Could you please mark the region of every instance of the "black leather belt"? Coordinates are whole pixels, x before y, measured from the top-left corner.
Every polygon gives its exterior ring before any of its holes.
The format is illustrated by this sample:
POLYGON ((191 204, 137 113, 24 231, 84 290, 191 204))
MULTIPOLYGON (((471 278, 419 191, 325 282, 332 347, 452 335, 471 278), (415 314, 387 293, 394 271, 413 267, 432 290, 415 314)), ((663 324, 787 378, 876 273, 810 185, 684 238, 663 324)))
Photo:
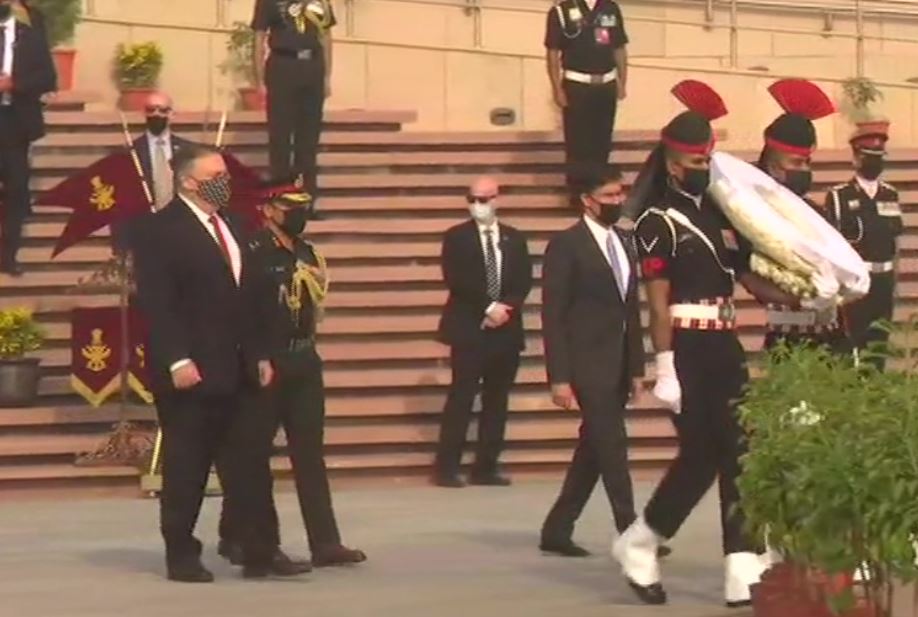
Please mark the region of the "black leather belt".
POLYGON ((314 347, 315 343, 315 337, 292 339, 288 342, 288 351, 293 352, 303 351, 314 347))
POLYGON ((299 60, 311 60, 317 55, 317 51, 313 49, 296 50, 298 51, 283 49, 272 49, 271 54, 283 57, 291 58, 299 60))

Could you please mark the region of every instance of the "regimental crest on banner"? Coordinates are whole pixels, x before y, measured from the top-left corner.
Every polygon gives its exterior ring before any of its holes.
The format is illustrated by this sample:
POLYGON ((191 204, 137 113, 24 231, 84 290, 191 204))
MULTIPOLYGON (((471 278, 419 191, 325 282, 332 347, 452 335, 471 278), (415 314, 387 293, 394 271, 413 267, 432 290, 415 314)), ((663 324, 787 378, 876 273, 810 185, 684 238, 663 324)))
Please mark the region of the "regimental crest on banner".
POLYGON ((73 310, 71 342, 72 348, 71 385, 76 392, 85 398, 90 405, 98 408, 113 394, 117 392, 120 386, 121 350, 119 328, 119 313, 117 308, 78 308, 73 310))

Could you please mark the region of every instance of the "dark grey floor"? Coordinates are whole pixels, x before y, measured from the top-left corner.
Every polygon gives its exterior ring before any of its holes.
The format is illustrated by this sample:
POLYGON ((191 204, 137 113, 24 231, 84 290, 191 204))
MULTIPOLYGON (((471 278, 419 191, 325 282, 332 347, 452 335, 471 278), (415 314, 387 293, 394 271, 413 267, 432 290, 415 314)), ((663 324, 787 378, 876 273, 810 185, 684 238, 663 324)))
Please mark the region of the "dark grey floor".
MULTIPOLYGON (((294 581, 249 582, 215 556, 214 541, 219 500, 208 498, 199 528, 201 538, 209 544, 204 557, 219 579, 210 586, 181 585, 165 582, 154 500, 109 500, 16 502, 0 506, 0 617, 269 617, 273 616, 360 617, 642 617, 650 614, 695 617, 744 614, 721 609, 721 562, 715 501, 710 498, 702 504, 673 543, 675 553, 664 566, 671 603, 666 609, 638 606, 607 553, 612 529, 604 496, 598 490, 577 530, 576 539, 597 554, 583 560, 543 557, 536 548, 540 521, 558 486, 544 481, 521 483, 509 489, 468 488, 460 491, 422 487, 355 488, 336 492, 336 505, 346 541, 367 551, 371 561, 357 568, 319 571, 294 581)), ((293 555, 306 555, 305 537, 293 494, 284 491, 278 497, 286 549, 293 555)), ((650 487, 639 486, 642 499, 650 487)))

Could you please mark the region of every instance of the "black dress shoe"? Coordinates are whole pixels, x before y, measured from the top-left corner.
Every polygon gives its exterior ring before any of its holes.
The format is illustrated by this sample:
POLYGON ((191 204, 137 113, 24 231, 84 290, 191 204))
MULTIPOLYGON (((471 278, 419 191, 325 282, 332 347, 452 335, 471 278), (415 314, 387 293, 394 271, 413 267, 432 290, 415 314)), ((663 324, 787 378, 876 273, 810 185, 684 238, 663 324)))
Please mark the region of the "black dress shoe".
POLYGON ((542 552, 549 553, 565 557, 583 558, 592 555, 589 551, 571 541, 563 542, 550 542, 542 540, 539 547, 542 552))
POLYGON ((726 606, 729 608, 744 608, 752 606, 751 600, 744 600, 742 601, 726 602, 726 606))
POLYGON ((190 583, 210 583, 214 581, 214 575, 199 562, 188 562, 190 563, 172 565, 168 567, 167 578, 172 581, 190 583))
POLYGON ((280 548, 276 552, 270 565, 271 573, 278 576, 293 576, 310 572, 312 571, 313 567, 311 562, 307 560, 295 560, 286 555, 280 548))
POLYGON ((445 488, 462 488, 466 487, 466 483, 462 479, 455 475, 435 475, 432 481, 434 485, 445 488))
POLYGON ((640 600, 642 602, 649 605, 661 605, 667 603, 667 595, 660 583, 647 586, 642 586, 630 580, 627 582, 640 600))
POLYGON ((365 553, 358 549, 352 549, 339 544, 337 545, 327 545, 319 547, 312 551, 313 562, 316 567, 328 567, 352 565, 366 561, 367 557, 365 553))
POLYGON ((657 550, 657 557, 662 559, 667 557, 671 555, 673 551, 670 546, 664 545, 660 545, 657 550))
POLYGON ((243 565, 244 561, 244 552, 241 545, 233 541, 220 539, 217 550, 218 554, 228 560, 232 565, 239 566, 243 565))
POLYGON ((469 477, 469 485, 489 486, 506 487, 512 484, 510 478, 496 474, 483 475, 473 474, 469 477))

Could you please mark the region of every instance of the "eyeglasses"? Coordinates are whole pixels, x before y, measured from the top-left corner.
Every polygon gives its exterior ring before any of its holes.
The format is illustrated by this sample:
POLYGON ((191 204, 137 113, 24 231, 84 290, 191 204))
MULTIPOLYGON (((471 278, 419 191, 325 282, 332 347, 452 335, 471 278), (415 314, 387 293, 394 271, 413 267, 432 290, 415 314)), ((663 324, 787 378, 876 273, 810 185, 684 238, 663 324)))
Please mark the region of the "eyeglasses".
POLYGON ((148 114, 153 114, 157 113, 164 114, 168 114, 172 112, 172 107, 168 106, 151 105, 145 107, 145 112, 148 114))
POLYGON ((468 204, 487 204, 491 202, 497 197, 493 195, 489 196, 480 196, 470 194, 466 196, 466 200, 468 204))

